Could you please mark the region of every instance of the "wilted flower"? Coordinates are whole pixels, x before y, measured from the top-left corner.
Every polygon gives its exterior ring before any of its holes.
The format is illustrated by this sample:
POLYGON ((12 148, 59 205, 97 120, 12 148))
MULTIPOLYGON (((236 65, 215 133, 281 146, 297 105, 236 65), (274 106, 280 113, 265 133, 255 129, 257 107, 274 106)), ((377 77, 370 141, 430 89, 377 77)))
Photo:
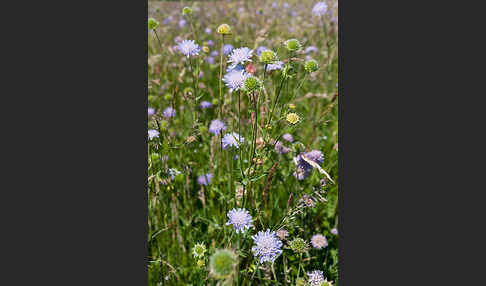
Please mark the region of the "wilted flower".
POLYGON ((304 239, 297 237, 290 241, 289 244, 289 248, 293 251, 297 253, 302 253, 307 251, 308 247, 307 243, 304 239))
POLYGON ((237 148, 239 148, 239 143, 240 143, 244 142, 244 138, 242 137, 238 134, 234 132, 233 132, 225 135, 222 139, 222 148, 225 149, 228 147, 233 146, 237 148))
POLYGON ((155 112, 154 108, 150 108, 149 106, 148 111, 148 115, 150 116, 154 114, 155 112))
POLYGON ((312 10, 312 14, 315 16, 321 16, 325 14, 327 10, 327 4, 323 1, 321 2, 317 2, 319 3, 315 4, 312 10))
POLYGON ((206 251, 206 247, 205 247, 204 243, 196 243, 193 248, 193 253, 194 257, 198 257, 199 258, 203 257, 206 251))
POLYGON ((322 282, 325 282, 323 274, 323 272, 319 270, 315 270, 311 272, 310 272, 307 273, 308 278, 309 276, 308 282, 310 285, 311 286, 321 286, 322 282))
POLYGON ((217 250, 210 258, 209 267, 210 265, 210 272, 214 277, 218 279, 222 279, 227 278, 233 274, 236 264, 237 260, 237 256, 233 251, 225 249, 217 250))
POLYGON ((222 80, 230 90, 230 92, 240 90, 243 86, 245 81, 250 75, 243 70, 239 70, 233 69, 224 76, 222 80))
POLYGON ((213 174, 211 173, 207 173, 207 174, 199 176, 197 180, 199 184, 199 185, 203 186, 201 185, 206 185, 210 184, 212 177, 213 179, 213 174))
POLYGON ((252 218, 248 211, 245 209, 241 208, 237 209, 236 208, 231 210, 227 213, 227 215, 229 219, 226 225, 233 225, 237 234, 239 232, 243 233, 245 229, 249 229, 252 225, 252 218))
POLYGON ((231 63, 230 67, 234 68, 235 66, 239 64, 243 64, 248 61, 249 62, 253 61, 251 59, 253 51, 253 50, 250 49, 246 47, 235 49, 234 49, 230 55, 229 54, 229 58, 228 63, 231 63))
POLYGON ((166 118, 172 117, 176 116, 176 110, 171 107, 167 107, 163 112, 163 116, 166 118))
POLYGON ((291 134, 287 133, 283 135, 282 138, 287 141, 289 142, 293 142, 293 136, 291 134))
POLYGON ((289 113, 288 115, 287 113, 286 119, 289 123, 294 124, 298 123, 300 119, 300 117, 295 113, 289 113))
POLYGON ((225 44, 223 47, 223 51, 224 55, 227 55, 233 51, 234 47, 230 44, 225 44))
POLYGON ((231 33, 231 29, 229 25, 227 24, 221 24, 217 29, 217 33, 225 35, 225 34, 229 34, 231 33))
POLYGON ((209 128, 209 132, 215 134, 219 134, 221 131, 226 130, 226 126, 223 121, 222 121, 218 119, 215 119, 211 121, 209 128))
POLYGON ((203 101, 200 103, 200 107, 203 109, 209 108, 212 107, 212 103, 207 101, 203 101))
POLYGON ((281 240, 285 240, 288 235, 288 231, 284 229, 279 229, 281 230, 278 230, 276 234, 281 240))
POLYGON ((199 55, 200 50, 201 50, 198 44, 196 44, 194 40, 184 40, 178 44, 177 47, 179 51, 187 57, 199 55))
POLYGON ((265 231, 260 231, 255 235, 251 236, 255 244, 252 248, 252 251, 257 258, 258 256, 260 263, 268 261, 273 262, 276 258, 281 252, 282 243, 274 231, 270 231, 270 228, 265 231))
POLYGON ((284 42, 284 43, 287 49, 288 50, 293 52, 297 51, 301 49, 301 45, 299 41, 296 39, 290 39, 284 42))
POLYGON ((328 244, 326 238, 326 237, 320 234, 314 234, 311 239, 311 243, 313 247, 318 249, 325 248, 328 244))
POLYGON ((156 130, 148 130, 148 136, 151 141, 154 138, 159 137, 159 132, 156 130))

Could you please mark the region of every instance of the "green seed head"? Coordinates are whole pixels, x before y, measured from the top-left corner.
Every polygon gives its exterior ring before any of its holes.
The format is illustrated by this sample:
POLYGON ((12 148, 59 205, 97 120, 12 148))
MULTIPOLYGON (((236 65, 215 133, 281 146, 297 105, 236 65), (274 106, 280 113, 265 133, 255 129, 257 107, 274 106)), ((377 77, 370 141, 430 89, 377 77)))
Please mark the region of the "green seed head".
POLYGON ((290 39, 284 42, 284 43, 286 47, 288 50, 293 52, 297 51, 301 49, 301 45, 300 42, 296 39, 290 39))
POLYGON ((173 98, 171 94, 169 93, 168 93, 164 95, 164 99, 167 100, 171 100, 173 98))
POLYGON ((193 250, 193 255, 196 257, 200 258, 204 257, 205 251, 206 253, 206 248, 204 244, 205 243, 198 243, 194 245, 193 250))
POLYGON ((217 29, 217 33, 225 35, 225 34, 229 34, 231 33, 231 29, 229 25, 227 24, 221 24, 217 29))
POLYGON ((186 6, 186 7, 183 8, 182 14, 185 15, 191 15, 193 11, 192 8, 186 6))
POLYGON ((260 89, 262 85, 261 81, 256 77, 254 76, 250 76, 245 80, 244 85, 244 89, 249 93, 260 89))
POLYGON ((306 241, 301 238, 297 238, 299 237, 295 238, 291 241, 289 242, 289 246, 294 252, 298 253, 302 253, 308 250, 308 246, 306 242, 306 241))
POLYGON ((159 24, 159 22, 153 18, 149 18, 148 21, 148 28, 149 30, 153 30, 157 28, 159 24))
POLYGON ((318 70, 318 62, 312 59, 307 61, 306 60, 304 67, 306 71, 306 72, 310 73, 318 70))
POLYGON ((229 250, 224 249, 218 250, 210 257, 209 267, 210 265, 210 271, 213 276, 218 279, 222 279, 230 277, 234 272, 237 260, 236 254, 229 250))
POLYGON ((199 267, 203 267, 205 264, 204 260, 199 259, 198 261, 197 259, 197 266, 199 267))
POLYGON ((259 60, 263 63, 265 64, 269 64, 276 61, 277 60, 277 56, 276 53, 270 50, 265 50, 261 52, 259 60))

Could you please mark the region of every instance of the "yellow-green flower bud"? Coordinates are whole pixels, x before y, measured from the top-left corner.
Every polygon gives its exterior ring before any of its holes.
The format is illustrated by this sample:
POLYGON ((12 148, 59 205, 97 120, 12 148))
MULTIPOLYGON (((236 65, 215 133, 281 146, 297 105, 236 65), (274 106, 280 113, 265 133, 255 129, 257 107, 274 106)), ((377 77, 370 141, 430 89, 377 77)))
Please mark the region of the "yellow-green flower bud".
POLYGON ((157 28, 159 24, 159 22, 153 18, 149 18, 148 21, 148 28, 149 30, 153 30, 157 28))
POLYGON ((186 6, 186 7, 183 8, 182 14, 185 15, 191 15, 193 11, 192 8, 186 6))
POLYGON ((287 50, 295 52, 301 49, 301 45, 299 41, 296 39, 290 39, 284 42, 284 43, 287 49, 287 50))
POLYGON ((276 53, 270 50, 265 50, 261 52, 259 60, 263 63, 265 64, 269 64, 277 60, 277 56, 276 53))
POLYGON ((306 72, 310 73, 318 70, 318 65, 317 61, 313 60, 308 60, 307 62, 306 60, 304 67, 306 72))
POLYGON ((221 24, 217 29, 217 33, 225 35, 225 34, 229 34, 231 33, 231 29, 229 25, 227 24, 221 24))

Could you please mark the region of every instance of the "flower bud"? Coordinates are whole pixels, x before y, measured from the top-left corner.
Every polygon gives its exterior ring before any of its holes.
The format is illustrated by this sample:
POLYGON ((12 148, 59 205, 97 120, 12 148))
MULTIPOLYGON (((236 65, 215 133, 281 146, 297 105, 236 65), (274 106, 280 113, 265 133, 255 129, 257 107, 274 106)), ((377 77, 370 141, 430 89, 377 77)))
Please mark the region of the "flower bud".
POLYGON ((310 73, 318 70, 318 65, 317 61, 313 60, 310 60, 306 61, 304 67, 306 72, 310 73))
POLYGON ((260 89, 262 85, 261 81, 256 77, 254 76, 250 76, 245 80, 244 85, 244 90, 248 92, 253 92, 260 89))
POLYGON ((227 24, 221 24, 217 29, 217 33, 225 35, 225 34, 229 34, 231 33, 231 29, 229 25, 227 24))
POLYGON ((259 59, 261 63, 268 64, 269 64, 276 61, 277 60, 277 56, 276 53, 270 50, 265 50, 261 52, 260 57, 259 59))
POLYGON ((301 45, 299 41, 296 39, 290 39, 284 42, 284 43, 288 51, 296 52, 297 51, 301 49, 301 45))
POLYGON ((149 18, 148 21, 148 28, 149 30, 153 30, 157 28, 159 24, 159 22, 153 18, 149 18))
POLYGON ((182 14, 185 15, 191 15, 193 11, 191 8, 186 6, 186 7, 183 8, 182 14))

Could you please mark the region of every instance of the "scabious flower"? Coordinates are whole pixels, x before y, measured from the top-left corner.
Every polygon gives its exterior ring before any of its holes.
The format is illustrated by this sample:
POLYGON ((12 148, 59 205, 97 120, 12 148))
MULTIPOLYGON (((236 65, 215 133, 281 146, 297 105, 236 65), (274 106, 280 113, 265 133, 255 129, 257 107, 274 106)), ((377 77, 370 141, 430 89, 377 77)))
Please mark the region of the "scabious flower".
POLYGON ((243 70, 239 70, 233 69, 224 76, 222 80, 230 90, 230 92, 240 90, 243 86, 245 81, 250 75, 243 70))
POLYGON ((179 28, 183 28, 187 22, 186 20, 182 19, 181 19, 178 24, 179 26, 179 28))
POLYGON ((236 233, 243 232, 251 227, 252 227, 252 218, 248 211, 247 210, 242 208, 237 208, 239 209, 234 208, 227 213, 227 215, 229 219, 226 225, 233 225, 235 229, 236 233))
POLYGON ((154 30, 158 27, 159 23, 156 19, 153 18, 149 18, 148 21, 148 29, 150 30, 154 30))
POLYGON ((281 61, 276 61, 276 62, 268 64, 267 67, 267 71, 280 70, 281 70, 283 66, 283 62, 281 61))
POLYGON ((295 173, 294 171, 294 176, 299 180, 303 180, 309 176, 313 168, 312 165, 307 162, 303 159, 303 155, 304 156, 309 160, 313 161, 318 164, 320 165, 323 163, 324 159, 323 153, 317 150, 313 150, 311 151, 306 153, 302 153, 294 157, 294 163, 295 163, 297 167, 295 173))
POLYGON ((338 233, 338 230, 336 228, 332 228, 334 229, 331 229, 331 233, 335 235, 339 234, 338 233))
POLYGON ((287 113, 286 119, 289 123, 294 124, 298 123, 300 119, 300 117, 295 113, 289 113, 288 115, 287 113))
POLYGON ((232 71, 245 71, 245 68, 240 64, 239 64, 234 67, 227 66, 229 67, 227 67, 226 72, 228 73, 232 71))
POLYGON ((148 111, 148 115, 150 116, 154 114, 155 112, 154 108, 150 108, 149 106, 148 111))
POLYGON ((318 48, 314 46, 310 46, 308 47, 304 50, 304 54, 305 52, 306 54, 312 52, 318 52, 318 48))
POLYGON ((323 272, 319 270, 315 270, 311 272, 310 272, 307 273, 308 278, 309 276, 308 282, 310 285, 311 286, 321 286, 322 282, 325 282, 323 274, 323 272))
POLYGON ((196 44, 194 40, 184 40, 178 44, 177 47, 179 51, 187 57, 199 55, 199 53, 201 50, 201 49, 198 44, 196 44))
POLYGON ((317 16, 321 16, 325 14, 327 10, 327 4, 323 1, 315 4, 312 9, 312 15, 317 16))
POLYGON ((276 53, 274 51, 270 50, 267 49, 267 50, 262 51, 259 57, 259 60, 261 63, 268 64, 272 63, 278 60, 276 53))
POLYGON ((290 148, 288 148, 285 146, 279 141, 278 140, 275 144, 275 149, 277 153, 281 154, 285 154, 289 152, 290 152, 290 148))
POLYGON ((287 141, 289 142, 293 142, 293 136, 291 134, 287 133, 283 135, 282 138, 287 141))
POLYGON ((225 149, 232 146, 239 148, 239 144, 240 142, 242 143, 244 142, 244 138, 239 135, 238 133, 233 132, 225 135, 222 139, 222 148, 225 149))
POLYGON ((212 51, 210 55, 214 57, 218 56, 219 55, 218 51, 214 50, 215 51, 212 51))
POLYGON ((252 251, 259 260, 261 264, 267 261, 273 262, 280 253, 282 253, 281 246, 282 248, 282 243, 280 239, 279 239, 274 231, 270 231, 270 228, 265 231, 260 231, 255 235, 251 236, 255 244, 252 248, 252 251))
POLYGON ((281 240, 285 240, 285 239, 288 235, 288 231, 284 229, 279 229, 281 230, 278 230, 276 234, 281 240))
POLYGON ((205 27, 205 33, 207 34, 211 34, 211 30, 208 26, 206 29, 205 27))
POLYGON ((268 48, 264 46, 261 46, 257 48, 256 51, 257 56, 260 57, 262 52, 266 50, 268 50, 268 48))
POLYGON ((156 130, 148 130, 148 136, 151 141, 154 138, 159 137, 159 132, 156 130))
POLYGON ((219 134, 221 131, 226 130, 226 126, 223 121, 222 121, 218 119, 215 119, 211 121, 209 128, 209 132, 215 134, 219 134))
POLYGON ((314 234, 311 239, 311 243, 313 247, 318 249, 325 248, 328 244, 326 238, 326 237, 320 234, 314 234))
POLYGON ((199 185, 203 186, 201 185, 206 185, 210 184, 212 177, 213 179, 213 174, 211 173, 207 173, 207 174, 199 176, 197 180, 199 184, 199 185))
POLYGON ((206 62, 209 64, 214 64, 215 62, 215 61, 214 57, 210 57, 212 56, 206 58, 206 62))
POLYGON ((230 44, 225 44, 223 47, 223 51, 224 55, 228 55, 229 54, 233 51, 234 47, 230 44))
POLYGON ((257 77, 253 76, 248 76, 245 80, 243 85, 243 89, 247 92, 250 93, 254 91, 258 90, 262 87, 262 83, 257 77))
POLYGON ((237 261, 237 256, 233 251, 225 249, 216 250, 216 251, 210 258, 209 267, 210 265, 210 273, 217 279, 222 279, 227 278, 233 274, 237 261))
POLYGON ((214 41, 212 40, 208 40, 207 43, 208 46, 214 46, 214 41))
POLYGON ((248 61, 249 62, 253 61, 251 59, 253 51, 247 47, 243 47, 243 48, 234 49, 230 55, 229 54, 229 58, 228 63, 231 63, 230 67, 234 68, 235 66, 239 64, 243 64, 248 61))
POLYGON ((287 49, 287 50, 295 52, 301 49, 301 45, 299 41, 296 39, 290 39, 284 42, 284 43, 287 49))
POLYGON ((207 101, 203 101, 200 103, 200 107, 203 109, 209 108, 212 107, 212 103, 207 101))
POLYGON ((306 61, 304 65, 304 68, 306 72, 310 73, 318 70, 318 64, 316 60, 311 59, 307 61, 306 61))
POLYGON ((163 116, 166 118, 172 117, 176 116, 176 110, 171 107, 167 107, 163 112, 163 116))

